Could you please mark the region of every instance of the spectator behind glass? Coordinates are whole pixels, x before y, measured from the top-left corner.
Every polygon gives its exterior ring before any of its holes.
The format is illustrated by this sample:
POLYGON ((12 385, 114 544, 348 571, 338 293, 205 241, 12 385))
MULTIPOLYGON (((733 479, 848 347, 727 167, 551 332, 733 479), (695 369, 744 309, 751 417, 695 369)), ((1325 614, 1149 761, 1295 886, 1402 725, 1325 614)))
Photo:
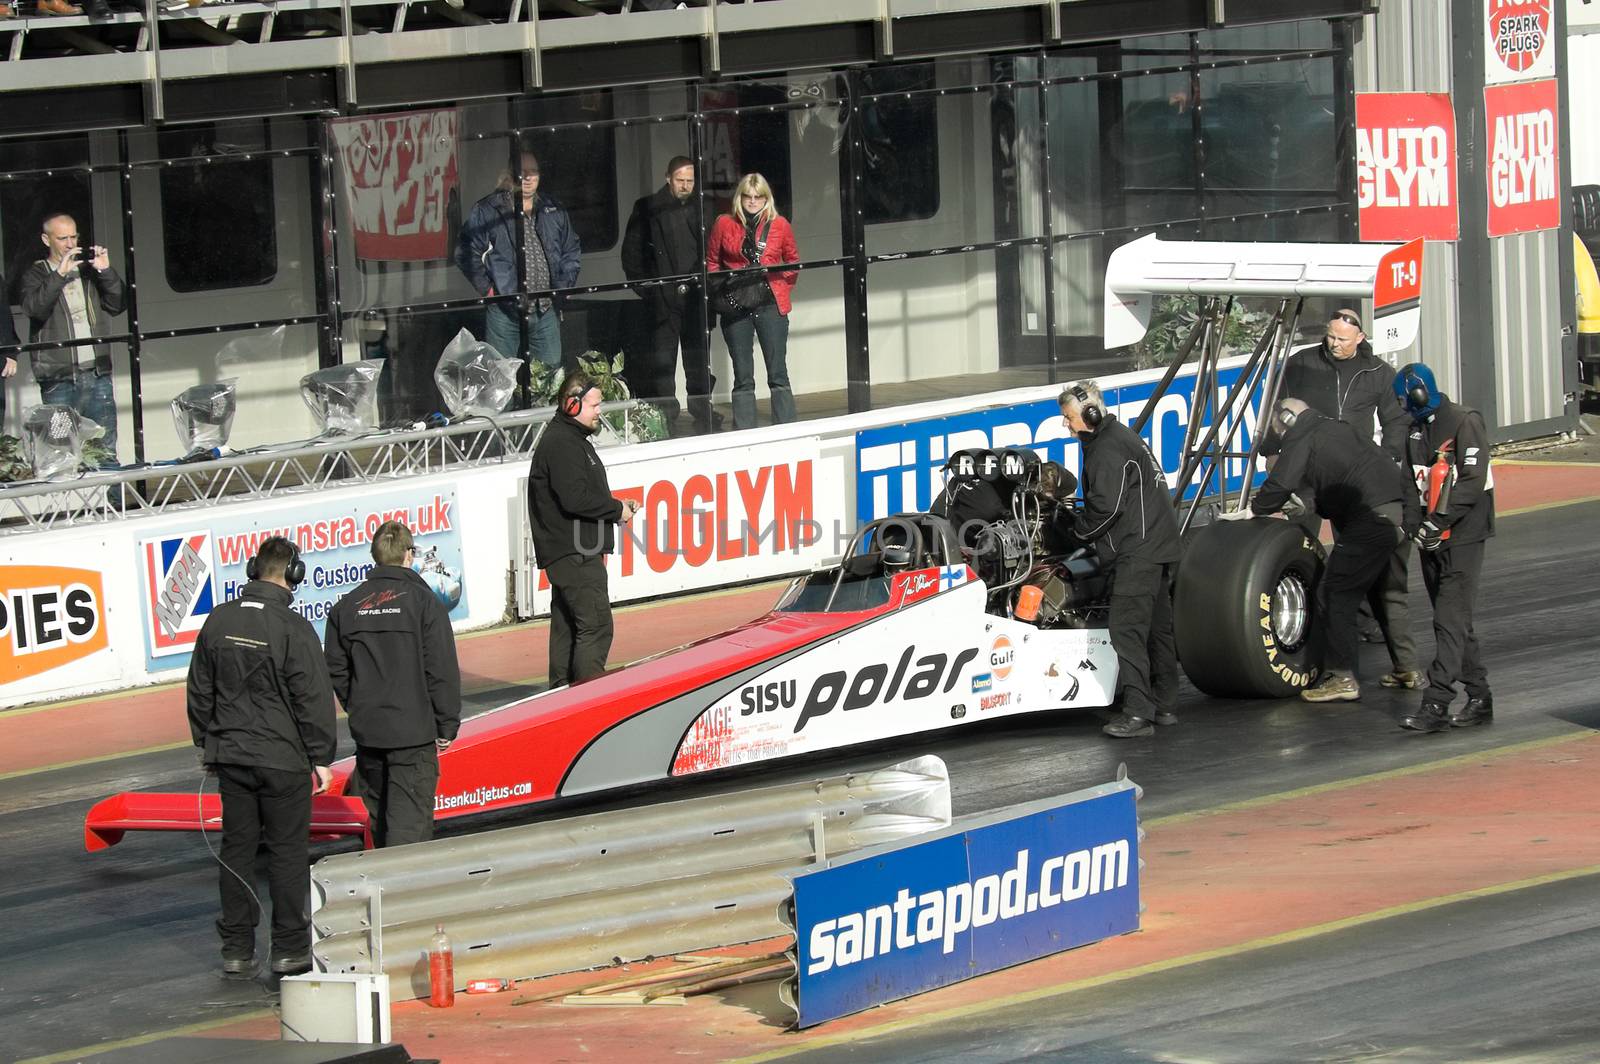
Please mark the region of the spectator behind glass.
MULTIPOLYGON (((460 233, 455 262, 481 296, 509 295, 517 292, 567 288, 575 284, 580 270, 581 247, 567 211, 549 196, 540 193, 540 165, 531 150, 520 154, 518 180, 514 183, 510 170, 502 173, 497 189, 475 203, 460 233), (523 270, 517 270, 519 216, 522 228, 523 270)), ((560 367, 562 360, 559 308, 554 297, 533 298, 523 319, 512 305, 497 304, 487 308, 484 339, 506 357, 519 357, 526 363, 530 355, 548 367, 560 367), (522 326, 527 328, 527 352, 522 350, 522 326)))
MULTIPOLYGON (((640 365, 629 368, 636 395, 657 402, 671 427, 680 413, 676 397, 676 369, 680 344, 690 411, 700 434, 713 431, 716 418, 709 399, 715 382, 710 373, 704 306, 698 282, 684 281, 647 287, 640 292, 650 314, 650 351, 639 359, 640 365)), ((696 178, 693 160, 681 155, 668 160, 663 187, 635 201, 627 226, 621 252, 624 275, 635 281, 701 273, 705 240, 699 203, 694 195, 696 178)))
MULTIPOLYGON (((722 317, 721 330, 733 363, 733 416, 736 430, 757 425, 753 361, 754 343, 759 339, 765 363, 774 425, 794 421, 796 413, 785 361, 792 291, 798 274, 795 269, 723 278, 712 286, 715 308, 722 317)), ((767 179, 757 172, 742 176, 732 196, 731 213, 716 218, 708 242, 707 265, 709 272, 738 269, 752 264, 774 265, 798 262, 798 253, 791 225, 777 213, 767 179)))
MULTIPOLYGON (((106 247, 90 246, 88 262, 84 262, 76 221, 68 214, 55 214, 44 219, 41 237, 49 256, 27 266, 20 280, 21 307, 31 322, 31 342, 48 343, 99 338, 110 334, 108 319, 125 310, 125 284, 110 264, 106 247)), ((117 437, 117 412, 112 381, 113 364, 109 346, 101 342, 32 352, 33 371, 44 403, 69 406, 105 429, 103 446, 115 458, 117 437)))

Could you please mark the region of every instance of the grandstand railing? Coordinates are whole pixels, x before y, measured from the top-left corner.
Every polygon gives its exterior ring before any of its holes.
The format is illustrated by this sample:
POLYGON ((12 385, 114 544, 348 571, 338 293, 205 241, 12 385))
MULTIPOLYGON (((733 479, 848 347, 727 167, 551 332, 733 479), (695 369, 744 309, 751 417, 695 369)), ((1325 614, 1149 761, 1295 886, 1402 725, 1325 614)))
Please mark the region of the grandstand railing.
MULTIPOLYGON (((375 432, 267 447, 210 460, 164 463, 87 473, 73 477, 0 486, 0 537, 61 527, 158 515, 231 502, 250 502, 292 494, 305 494, 340 485, 377 483, 529 458, 556 410, 544 408, 492 416, 474 416, 444 427, 375 432)), ((600 413, 612 430, 608 441, 615 445, 637 442, 626 414, 638 400, 604 402, 600 413)))

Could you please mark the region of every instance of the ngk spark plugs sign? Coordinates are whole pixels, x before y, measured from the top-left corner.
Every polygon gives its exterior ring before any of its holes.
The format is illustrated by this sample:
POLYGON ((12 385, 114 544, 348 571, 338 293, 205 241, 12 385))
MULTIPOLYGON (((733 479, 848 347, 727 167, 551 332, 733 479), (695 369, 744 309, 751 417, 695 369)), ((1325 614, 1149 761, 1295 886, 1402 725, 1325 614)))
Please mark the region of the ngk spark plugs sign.
POLYGON ((345 180, 345 190, 355 234, 356 256, 362 259, 428 261, 449 257, 448 202, 457 181, 457 135, 460 116, 454 108, 333 120, 329 124, 345 180))
POLYGON ((403 520, 413 532, 417 546, 416 564, 424 581, 450 609, 452 621, 464 617, 468 608, 455 491, 431 489, 388 491, 358 496, 326 495, 321 502, 239 516, 207 524, 192 522, 139 540, 137 550, 146 636, 146 666, 149 671, 185 667, 201 627, 214 606, 238 596, 248 581, 246 566, 264 539, 285 536, 298 544, 307 573, 290 607, 312 621, 320 636, 333 605, 369 575, 374 564, 370 552, 371 539, 384 520, 403 520))
POLYGON ((1454 116, 1450 95, 1425 93, 1359 93, 1356 98, 1357 146, 1357 185, 1360 240, 1371 242, 1407 241, 1416 238, 1451 241, 1458 238, 1458 216, 1454 116))
MULTIPOLYGON (((840 553, 854 528, 844 513, 844 458, 822 458, 815 437, 771 444, 628 463, 608 474, 615 496, 639 502, 641 510, 630 524, 619 527, 609 567, 613 600, 622 601, 802 571, 823 558, 840 553)), ((549 583, 540 570, 534 596, 535 613, 549 612, 549 583)))
POLYGON ((1485 0, 1485 82, 1490 85, 1525 79, 1554 76, 1553 0, 1485 0))
POLYGON ((0 656, 0 684, 7 684, 71 665, 109 647, 102 575, 96 570, 45 565, 0 565, 0 656))
POLYGON ((1484 88, 1485 102, 1488 196, 1487 227, 1490 238, 1559 227, 1560 221, 1557 112, 1558 91, 1555 79, 1484 88))
POLYGON ((889 844, 851 854, 792 877, 797 960, 795 1003, 801 1028, 1016 964, 1139 929, 1139 834, 1134 784, 1124 781, 995 812, 903 844, 889 844))

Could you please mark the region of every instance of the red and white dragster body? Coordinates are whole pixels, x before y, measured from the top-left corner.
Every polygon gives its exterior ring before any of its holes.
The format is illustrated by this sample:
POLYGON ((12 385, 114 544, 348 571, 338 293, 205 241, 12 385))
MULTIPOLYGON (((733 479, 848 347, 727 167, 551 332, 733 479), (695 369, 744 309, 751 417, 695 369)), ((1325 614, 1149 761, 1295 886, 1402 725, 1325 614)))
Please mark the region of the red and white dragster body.
MULTIPOLYGON (((855 577, 834 565, 797 580, 772 612, 738 628, 609 672, 590 681, 541 693, 465 720, 456 741, 441 756, 435 816, 444 819, 938 730, 1024 712, 1109 705, 1118 667, 1104 627, 1048 629, 985 611, 990 591, 965 563, 855 577)), ((85 842, 90 851, 112 845, 128 830, 193 830, 220 826, 220 801, 215 795, 124 793, 99 802, 86 817, 85 842)), ((365 833, 365 815, 359 800, 345 795, 354 759, 337 762, 331 792, 314 799, 312 835, 322 838, 365 833)))

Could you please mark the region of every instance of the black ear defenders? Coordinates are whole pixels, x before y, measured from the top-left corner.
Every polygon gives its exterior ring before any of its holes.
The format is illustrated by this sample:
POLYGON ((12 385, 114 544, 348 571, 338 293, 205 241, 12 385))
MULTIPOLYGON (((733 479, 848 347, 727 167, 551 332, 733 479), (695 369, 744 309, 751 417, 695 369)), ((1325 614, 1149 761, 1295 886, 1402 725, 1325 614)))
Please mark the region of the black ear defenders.
POLYGON ((1285 405, 1280 405, 1276 412, 1276 420, 1281 430, 1285 432, 1293 428, 1297 419, 1297 412, 1285 405))
POLYGON ((1432 398, 1431 390, 1426 382, 1417 374, 1407 374, 1406 393, 1410 405, 1413 409, 1422 410, 1428 408, 1432 398))
MULTIPOLYGON (((297 544, 282 537, 274 537, 263 543, 278 539, 287 542, 292 552, 290 559, 285 569, 285 580, 291 589, 297 588, 304 580, 306 573, 305 565, 301 557, 297 544)), ((258 547, 258 553, 246 562, 246 575, 249 580, 257 580, 261 578, 258 547)))
POLYGON ((1103 421, 1104 412, 1098 404, 1093 403, 1087 391, 1081 385, 1073 384, 1069 389, 1072 395, 1078 402, 1080 410, 1080 418, 1089 429, 1097 429, 1103 421))

